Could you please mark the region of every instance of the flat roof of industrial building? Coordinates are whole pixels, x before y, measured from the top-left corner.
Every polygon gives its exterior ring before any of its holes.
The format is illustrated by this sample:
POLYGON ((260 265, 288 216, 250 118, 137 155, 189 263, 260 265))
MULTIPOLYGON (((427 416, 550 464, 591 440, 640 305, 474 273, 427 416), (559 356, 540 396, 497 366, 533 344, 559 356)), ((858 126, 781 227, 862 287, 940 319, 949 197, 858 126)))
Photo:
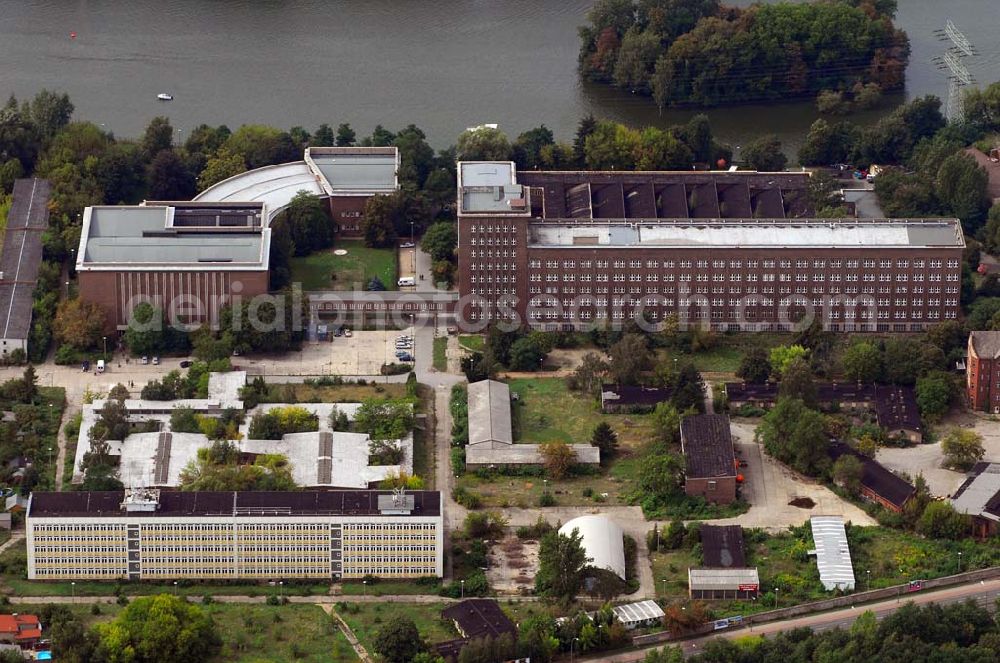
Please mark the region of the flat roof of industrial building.
POLYGON ((735 477, 735 453, 728 416, 716 414, 703 414, 684 417, 681 421, 681 437, 682 449, 686 462, 686 475, 688 479, 703 478, 735 477))
POLYGON ((386 193, 394 191, 398 188, 399 153, 396 147, 310 147, 305 150, 305 161, 313 172, 321 176, 326 194, 332 196, 341 195, 386 193))
POLYGON ((0 339, 27 339, 31 324, 34 291, 42 256, 42 234, 48 227, 49 210, 48 204, 51 188, 49 180, 40 179, 17 179, 14 184, 12 201, 7 217, 7 223, 0 261, 0 339))
POLYGON ((655 219, 650 221, 613 223, 578 220, 572 223, 532 222, 529 228, 529 245, 536 247, 614 249, 625 247, 663 248, 767 248, 771 249, 830 248, 893 248, 964 247, 965 243, 960 224, 956 219, 900 219, 882 220, 828 219, 746 219, 677 220, 655 219))
MULTIPOLYGON (((191 517, 202 516, 255 517, 280 515, 289 517, 337 515, 350 516, 377 516, 381 514, 378 503, 379 496, 392 496, 392 491, 351 490, 347 491, 287 491, 207 492, 159 491, 159 508, 154 511, 126 513, 121 506, 125 496, 125 491, 93 492, 34 492, 31 496, 27 518, 58 518, 81 517, 88 518, 141 517, 191 517)), ((436 491, 407 491, 406 495, 414 499, 414 510, 408 515, 431 517, 441 515, 440 493, 436 491)))
POLYGON ((740 525, 716 526, 703 523, 700 527, 700 536, 703 552, 703 565, 710 568, 741 568, 746 566, 746 559, 742 529, 740 525))
POLYGON ((265 270, 269 267, 270 229, 257 226, 243 226, 187 227, 174 225, 175 207, 144 205, 140 206, 92 206, 85 209, 77 262, 78 271, 96 270, 165 269, 182 267, 195 270, 252 271, 265 270))

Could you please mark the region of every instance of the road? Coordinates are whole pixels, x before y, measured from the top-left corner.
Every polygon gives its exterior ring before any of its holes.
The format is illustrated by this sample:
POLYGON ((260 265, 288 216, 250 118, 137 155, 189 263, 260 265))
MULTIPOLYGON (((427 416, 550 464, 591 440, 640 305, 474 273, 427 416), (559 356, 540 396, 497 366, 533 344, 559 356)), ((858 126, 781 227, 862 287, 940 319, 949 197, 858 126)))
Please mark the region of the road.
MULTIPOLYGON (((673 643, 681 647, 686 657, 699 653, 709 640, 720 638, 736 639, 749 635, 769 635, 802 627, 809 627, 817 632, 851 625, 857 617, 865 611, 872 611, 879 620, 894 612, 903 604, 911 601, 919 605, 933 603, 950 604, 972 599, 983 606, 991 605, 1000 595, 1000 579, 905 595, 897 598, 828 612, 806 615, 786 620, 778 621, 747 628, 736 629, 673 643)), ((614 663, 630 663, 643 660, 650 649, 661 648, 663 644, 617 655, 596 657, 588 660, 599 660, 614 663)))

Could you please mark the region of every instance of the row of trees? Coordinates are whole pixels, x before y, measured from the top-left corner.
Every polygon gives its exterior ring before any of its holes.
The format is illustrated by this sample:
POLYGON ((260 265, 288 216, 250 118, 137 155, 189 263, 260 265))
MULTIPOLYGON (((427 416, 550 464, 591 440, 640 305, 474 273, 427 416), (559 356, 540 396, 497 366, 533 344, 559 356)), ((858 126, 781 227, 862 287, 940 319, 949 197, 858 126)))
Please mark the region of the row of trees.
POLYGON ((909 51, 908 36, 891 23, 897 6, 894 0, 838 0, 833 2, 758 4, 745 9, 722 5, 718 0, 599 0, 588 14, 588 24, 581 28, 580 70, 589 78, 652 96, 660 107, 682 104, 713 105, 816 95, 820 90, 849 91, 856 85, 874 84, 880 91, 902 88, 909 51))
POLYGON ((880 620, 870 611, 863 612, 847 630, 839 628, 822 631, 801 628, 758 639, 735 640, 718 637, 707 642, 694 657, 686 657, 682 649, 674 646, 648 652, 644 663, 769 663, 780 660, 789 663, 811 663, 817 661, 835 660, 842 663, 866 663, 870 661, 894 661, 905 655, 907 660, 936 661, 943 663, 984 663, 997 660, 1000 655, 1000 627, 987 608, 979 606, 973 601, 951 604, 931 603, 921 606, 910 602, 880 620))

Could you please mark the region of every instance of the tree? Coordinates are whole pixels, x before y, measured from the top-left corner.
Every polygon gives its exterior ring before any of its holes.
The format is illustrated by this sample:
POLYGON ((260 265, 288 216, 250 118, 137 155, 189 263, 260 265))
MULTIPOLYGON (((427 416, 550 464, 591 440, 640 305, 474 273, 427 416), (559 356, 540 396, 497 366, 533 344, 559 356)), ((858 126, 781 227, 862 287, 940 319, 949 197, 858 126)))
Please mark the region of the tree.
POLYGON ((646 338, 642 335, 637 333, 627 333, 616 343, 609 350, 610 361, 609 366, 610 377, 617 383, 623 385, 633 385, 637 383, 642 372, 648 369, 653 361, 646 338))
POLYGON ((869 433, 865 433, 860 436, 855 444, 855 448, 859 453, 868 458, 874 458, 877 452, 879 443, 875 436, 869 433))
POLYGON ((945 458, 945 466, 966 471, 983 458, 985 454, 982 436, 973 430, 955 427, 950 430, 941 440, 941 448, 945 458))
POLYGON ((168 118, 163 116, 157 116, 152 119, 145 129, 140 145, 147 162, 151 161, 157 154, 164 150, 170 150, 172 146, 173 134, 174 130, 168 118))
POLYGON ((916 399, 922 418, 931 423, 939 421, 948 411, 956 393, 956 385, 950 374, 943 371, 932 371, 917 380, 915 389, 916 399))
POLYGON ((370 247, 385 247, 393 245, 399 236, 408 236, 412 228, 415 233, 423 232, 430 221, 430 211, 426 201, 419 193, 407 188, 402 188, 393 194, 373 196, 366 202, 361 226, 366 245, 370 247))
POLYGON ((594 428, 591 439, 591 445, 599 448, 601 461, 602 463, 606 463, 616 452, 618 445, 618 436, 608 423, 603 421, 594 428))
POLYGON ((800 345, 780 345, 771 349, 769 357, 772 368, 782 378, 787 367, 794 359, 798 358, 805 359, 808 355, 808 350, 804 347, 800 345))
POLYGON ((356 133, 350 126, 348 123, 343 123, 338 126, 336 133, 336 144, 338 147, 351 146, 355 145, 356 139, 356 133))
POLYGON ((753 347, 744 355, 738 368, 736 375, 749 383, 762 383, 767 382, 772 370, 768 352, 764 349, 760 347, 753 347))
POLYGON ((775 135, 767 134, 752 140, 742 151, 742 158, 755 170, 769 172, 776 172, 783 171, 787 163, 787 158, 783 152, 780 140, 775 135))
POLYGON ((539 551, 539 565, 535 580, 536 591, 541 595, 567 602, 573 599, 579 591, 583 578, 583 570, 593 559, 586 556, 579 530, 575 528, 568 536, 554 531, 548 533, 541 539, 539 551))
POLYGON ((241 156, 247 169, 255 169, 263 166, 291 162, 302 157, 288 133, 267 125, 243 125, 228 138, 225 144, 225 148, 228 152, 241 156))
POLYGON ((201 608, 175 596, 162 594, 133 599, 113 621, 98 624, 94 627, 100 639, 99 651, 109 663, 172 663, 176 661, 185 661, 196 663, 213 658, 222 645, 211 619, 201 608))
POLYGON ((554 133, 543 124, 538 127, 522 133, 517 138, 513 146, 513 159, 517 165, 518 169, 528 170, 538 168, 542 163, 542 151, 544 147, 554 144, 554 133))
POLYGON ((547 473, 555 480, 560 480, 566 476, 576 461, 576 456, 575 452, 569 445, 562 441, 558 440, 552 440, 544 443, 539 446, 539 452, 542 458, 543 465, 547 473))
POLYGON ((330 147, 335 145, 335 136, 333 131, 329 124, 322 123, 317 129, 313 135, 311 145, 318 147, 330 147))
POLYGON ((450 222, 435 222, 428 228, 421 241, 421 249, 430 255, 433 261, 439 261, 443 260, 454 261, 457 244, 457 229, 455 224, 450 222))
POLYGON ((104 318, 103 310, 95 304, 86 302, 78 298, 64 300, 59 303, 53 323, 53 331, 56 341, 61 344, 67 344, 79 349, 88 349, 96 347, 99 343, 102 337, 104 318))
POLYGON ((798 155, 799 162, 803 165, 829 165, 843 163, 848 160, 860 135, 860 129, 848 122, 841 122, 833 125, 824 119, 818 119, 811 126, 798 155))
POLYGON ((370 398, 362 401, 361 405, 355 413, 354 426, 356 431, 369 434, 373 440, 395 440, 403 438, 412 430, 414 423, 413 407, 410 403, 403 401, 379 400, 370 398))
POLYGON ((849 453, 843 453, 834 463, 832 469, 832 476, 834 481, 838 484, 844 487, 851 493, 856 495, 860 489, 863 470, 863 466, 860 460, 855 456, 849 453))
POLYGON ((683 519, 675 518, 664 533, 662 539, 663 543, 667 549, 674 550, 679 549, 682 545, 687 532, 683 519))
POLYGON ((415 624, 412 619, 406 616, 401 615, 392 618, 379 628, 373 639, 373 647, 376 653, 380 654, 388 663, 410 663, 416 655, 424 651, 425 647, 415 624))
POLYGON ((305 191, 300 191, 293 197, 288 206, 282 213, 288 224, 295 255, 304 256, 332 246, 334 237, 334 231, 333 224, 327 214, 326 207, 319 197, 305 191))
POLYGON ((755 434, 758 439, 762 441, 768 454, 805 474, 816 476, 830 464, 827 452, 829 441, 825 431, 825 421, 822 414, 807 407, 801 399, 780 397, 773 408, 764 416, 755 434))
POLYGON ((968 516, 957 512, 948 501, 936 500, 929 503, 925 508, 917 523, 916 529, 920 533, 931 538, 960 539, 968 535, 970 531, 970 525, 968 516))
POLYGON ((867 341, 856 341, 845 351, 843 359, 843 369, 848 378, 857 382, 873 382, 879 379, 882 373, 881 351, 874 343, 867 341))
POLYGON ((957 152, 944 160, 937 171, 936 186, 937 196, 951 211, 956 216, 962 220, 965 231, 970 234, 978 230, 984 219, 990 204, 987 193, 988 175, 973 157, 963 152, 957 152))
POLYGON ((675 444, 679 437, 679 430, 681 417, 676 407, 671 402, 661 402, 656 405, 651 415, 651 421, 656 439, 663 444, 675 444))
POLYGON ((457 156, 460 161, 507 161, 511 159, 512 149, 509 141, 504 133, 500 129, 484 126, 480 126, 465 130, 459 135, 457 146, 457 156))
POLYGON ((643 505, 654 508, 658 505, 666 503, 681 493, 684 482, 683 473, 685 464, 679 454, 662 452, 652 448, 651 453, 647 453, 639 470, 638 485, 641 492, 647 497, 649 501, 643 500, 643 505))
POLYGON ((604 374, 608 371, 609 367, 608 363, 595 353, 589 351, 582 359, 579 365, 567 379, 567 386, 571 389, 582 391, 592 395, 597 396, 602 384, 604 374))
POLYGON ((541 366, 547 354, 535 335, 528 335, 515 340, 510 349, 509 367, 515 371, 537 371, 541 366))
POLYGON ((693 409, 698 412, 705 412, 705 385, 699 372, 692 362, 688 361, 680 365, 670 376, 667 387, 672 393, 670 401, 679 412, 693 409))
POLYGON ((185 200, 192 197, 196 190, 195 177, 186 164, 174 150, 161 150, 153 159, 148 169, 149 191, 149 199, 166 201, 177 200, 185 200))
POLYGON ((885 379, 892 384, 907 385, 913 385, 920 376, 933 369, 940 369, 944 367, 944 354, 939 348, 919 340, 904 338, 891 338, 884 342, 883 358, 884 374, 885 379))
POLYGON ((197 187, 199 191, 203 191, 217 183, 246 171, 247 167, 243 156, 223 147, 212 157, 208 159, 197 180, 197 187))

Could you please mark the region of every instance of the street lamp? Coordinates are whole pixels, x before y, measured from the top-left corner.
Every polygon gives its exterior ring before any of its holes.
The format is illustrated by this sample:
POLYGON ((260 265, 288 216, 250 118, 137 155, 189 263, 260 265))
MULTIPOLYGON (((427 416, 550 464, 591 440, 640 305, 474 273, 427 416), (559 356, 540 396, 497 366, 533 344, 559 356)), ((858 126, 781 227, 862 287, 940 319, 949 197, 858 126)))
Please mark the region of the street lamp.
POLYGON ((461 599, 464 600, 464 579, 462 579, 461 581, 460 579, 461 591, 461 599))
POLYGON ((866 570, 866 591, 870 591, 870 576, 871 572, 870 570, 866 570))
POLYGON ((75 597, 75 587, 76 583, 77 582, 73 581, 71 583, 71 594, 74 599, 75 597))
POLYGON ((104 336, 102 337, 103 341, 103 357, 106 361, 107 359, 107 338, 108 337, 104 336))
POLYGON ((571 663, 573 662, 575 655, 575 642, 576 642, 580 639, 576 637, 575 636, 571 642, 571 663))
POLYGON ((775 594, 775 609, 779 608, 778 607, 779 601, 779 588, 776 587, 774 590, 775 594))
POLYGON ((958 550, 957 556, 958 554, 958 572, 961 573, 962 571, 962 552, 958 550))
POLYGON ((175 597, 177 595, 178 591, 178 583, 177 581, 173 581, 174 593, 175 597))
POLYGON ((283 594, 283 587, 284 583, 283 581, 279 581, 279 591, 282 601, 284 597, 283 594))
POLYGON ((367 580, 363 580, 363 592, 366 597, 367 594, 367 586, 368 582, 367 580))

